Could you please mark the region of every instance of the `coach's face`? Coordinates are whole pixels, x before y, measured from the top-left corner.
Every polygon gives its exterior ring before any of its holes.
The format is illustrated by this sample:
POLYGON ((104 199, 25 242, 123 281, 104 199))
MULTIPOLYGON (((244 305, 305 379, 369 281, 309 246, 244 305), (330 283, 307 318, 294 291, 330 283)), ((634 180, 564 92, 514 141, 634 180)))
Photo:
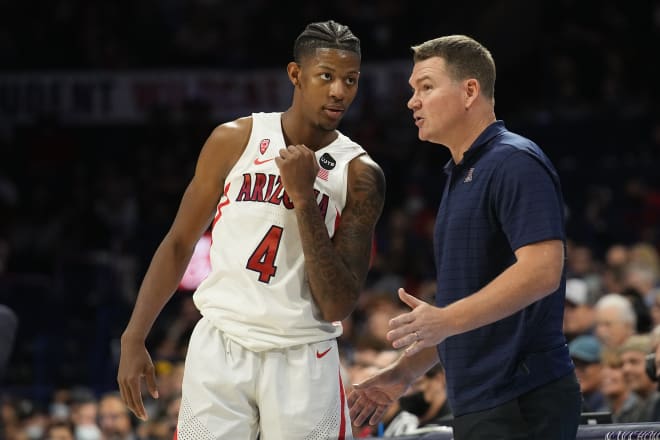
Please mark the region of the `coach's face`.
POLYGON ((296 89, 297 97, 302 107, 302 113, 315 127, 328 131, 336 129, 355 97, 358 89, 358 83, 360 72, 360 57, 355 53, 351 51, 324 48, 316 50, 314 55, 304 57, 299 64, 290 62, 289 69, 289 76, 296 89))
POLYGON ((465 112, 464 86, 463 82, 453 79, 448 72, 445 60, 440 57, 434 57, 415 63, 409 82, 414 94, 407 103, 408 108, 412 110, 415 124, 418 128, 418 135, 421 140, 447 145, 451 145, 455 136, 452 131, 458 126, 458 122, 465 112))

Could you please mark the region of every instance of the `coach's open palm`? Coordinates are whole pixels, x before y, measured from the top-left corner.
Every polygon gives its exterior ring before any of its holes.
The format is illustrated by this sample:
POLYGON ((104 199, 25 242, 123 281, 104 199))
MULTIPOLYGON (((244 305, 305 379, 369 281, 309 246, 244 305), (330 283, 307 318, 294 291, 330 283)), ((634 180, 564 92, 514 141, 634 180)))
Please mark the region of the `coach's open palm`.
POLYGON ((141 394, 141 380, 144 377, 148 390, 152 397, 158 399, 158 394, 155 375, 155 369, 151 358, 143 343, 126 343, 122 340, 120 360, 117 378, 121 396, 128 408, 139 418, 143 420, 147 420, 147 414, 143 402, 141 394))
POLYGON ((411 383, 404 381, 395 368, 390 367, 383 370, 377 374, 359 384, 355 384, 348 397, 348 401, 351 418, 355 426, 361 426, 368 418, 370 426, 378 423, 389 406, 402 395, 409 387, 411 383))
POLYGON ((385 337, 392 342, 393 348, 398 349, 405 348, 404 355, 412 356, 427 348, 433 347, 442 342, 448 335, 448 320, 443 317, 444 309, 429 304, 407 293, 404 289, 400 288, 398 292, 399 298, 411 308, 411 312, 401 314, 389 321, 390 330, 385 337))

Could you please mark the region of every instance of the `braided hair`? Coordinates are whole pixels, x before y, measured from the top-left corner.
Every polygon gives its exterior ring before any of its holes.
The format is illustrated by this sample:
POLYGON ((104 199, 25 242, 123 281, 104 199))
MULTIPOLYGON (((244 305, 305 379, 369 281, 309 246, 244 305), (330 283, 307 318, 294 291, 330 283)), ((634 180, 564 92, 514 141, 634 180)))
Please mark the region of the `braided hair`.
POLYGON ((312 23, 308 25, 302 33, 296 39, 294 45, 293 54, 295 62, 300 63, 301 59, 309 55, 313 55, 316 49, 321 48, 326 48, 350 51, 356 53, 359 57, 361 56, 360 41, 351 31, 348 27, 332 20, 327 21, 312 23))

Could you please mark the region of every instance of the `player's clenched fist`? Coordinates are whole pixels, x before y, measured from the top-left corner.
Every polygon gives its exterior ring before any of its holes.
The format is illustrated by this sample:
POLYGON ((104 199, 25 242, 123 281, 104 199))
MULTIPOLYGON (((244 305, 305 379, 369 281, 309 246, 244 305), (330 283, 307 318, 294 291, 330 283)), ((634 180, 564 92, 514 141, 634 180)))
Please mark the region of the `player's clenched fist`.
POLYGON ((319 169, 316 157, 313 151, 304 145, 301 144, 297 145, 291 145, 279 151, 279 157, 276 157, 275 161, 280 171, 281 179, 285 189, 290 199, 295 203, 308 197, 313 197, 313 184, 319 169))

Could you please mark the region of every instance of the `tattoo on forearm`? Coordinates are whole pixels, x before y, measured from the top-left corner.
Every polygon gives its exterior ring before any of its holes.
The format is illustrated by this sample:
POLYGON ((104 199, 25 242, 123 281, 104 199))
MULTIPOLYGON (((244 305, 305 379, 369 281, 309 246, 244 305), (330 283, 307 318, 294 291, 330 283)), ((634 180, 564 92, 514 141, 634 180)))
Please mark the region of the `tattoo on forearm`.
POLYGON ((325 226, 316 206, 310 205, 297 211, 301 237, 309 280, 314 297, 321 307, 327 303, 335 305, 353 305, 366 277, 371 250, 371 241, 373 230, 382 210, 385 191, 385 180, 380 169, 363 166, 361 172, 356 176, 350 189, 349 200, 340 224, 340 228, 336 233, 333 244, 330 240, 325 226))

